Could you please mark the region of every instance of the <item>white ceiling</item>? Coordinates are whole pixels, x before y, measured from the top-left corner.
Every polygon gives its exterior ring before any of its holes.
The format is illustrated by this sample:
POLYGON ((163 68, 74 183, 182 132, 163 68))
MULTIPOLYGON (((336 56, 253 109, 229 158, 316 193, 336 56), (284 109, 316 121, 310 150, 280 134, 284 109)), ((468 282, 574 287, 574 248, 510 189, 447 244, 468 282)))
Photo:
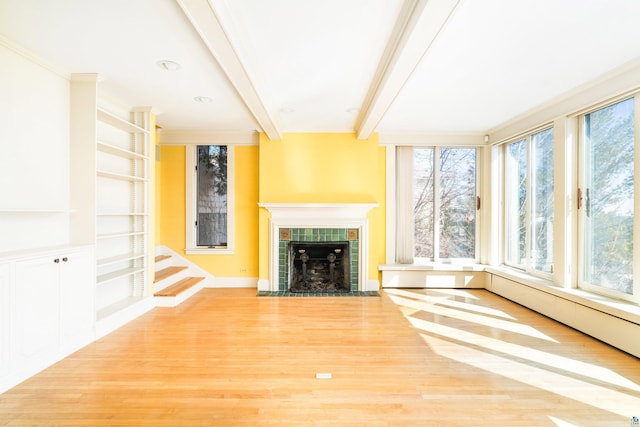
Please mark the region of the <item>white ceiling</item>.
POLYGON ((101 95, 128 106, 152 106, 157 113, 157 123, 166 130, 264 131, 275 140, 284 132, 354 132, 365 138, 373 132, 444 133, 484 133, 640 57, 640 0, 57 0, 0 0, 0 42, 28 51, 62 73, 99 73, 101 95), (155 63, 166 58, 182 65, 178 71, 163 71, 155 63), (194 102, 194 96, 209 96, 213 102, 205 104, 194 102))

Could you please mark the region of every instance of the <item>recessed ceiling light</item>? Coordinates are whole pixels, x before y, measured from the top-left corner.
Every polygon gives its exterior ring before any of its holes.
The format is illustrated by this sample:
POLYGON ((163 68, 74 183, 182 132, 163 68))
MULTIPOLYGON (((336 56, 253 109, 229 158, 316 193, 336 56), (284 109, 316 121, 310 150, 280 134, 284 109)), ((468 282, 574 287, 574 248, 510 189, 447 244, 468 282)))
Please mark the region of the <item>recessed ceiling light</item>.
POLYGON ((347 107, 346 112, 351 113, 355 113, 359 112, 359 108, 348 108, 347 107))
POLYGON ((177 63, 173 61, 167 60, 161 60, 156 62, 156 65, 160 68, 166 71, 173 71, 177 70, 181 68, 180 64, 177 63))
POLYGON ((194 96, 194 101, 201 103, 210 103, 214 100, 212 98, 205 96, 196 96, 195 98, 194 96))

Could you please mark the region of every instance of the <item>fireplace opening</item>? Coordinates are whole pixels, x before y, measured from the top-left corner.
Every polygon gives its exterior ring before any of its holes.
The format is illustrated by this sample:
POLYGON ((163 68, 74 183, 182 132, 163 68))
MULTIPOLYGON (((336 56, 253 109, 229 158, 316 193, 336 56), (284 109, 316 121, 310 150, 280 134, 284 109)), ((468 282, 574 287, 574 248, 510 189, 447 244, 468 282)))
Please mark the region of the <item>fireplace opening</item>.
POLYGON ((310 292, 314 293, 335 292, 350 292, 349 241, 339 242, 290 242, 290 276, 289 291, 294 292, 310 292))

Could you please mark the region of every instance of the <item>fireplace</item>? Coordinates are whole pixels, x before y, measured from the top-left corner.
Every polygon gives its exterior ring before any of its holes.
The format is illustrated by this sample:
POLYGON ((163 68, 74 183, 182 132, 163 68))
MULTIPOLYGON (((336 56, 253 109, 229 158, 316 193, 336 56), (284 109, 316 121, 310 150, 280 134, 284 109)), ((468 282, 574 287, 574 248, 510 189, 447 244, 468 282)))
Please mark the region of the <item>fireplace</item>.
POLYGON ((268 210, 271 215, 269 222, 269 280, 259 280, 258 291, 280 291, 296 293, 323 292, 378 291, 379 285, 378 280, 367 280, 368 245, 367 212, 378 205, 374 204, 306 204, 260 203, 259 206, 268 210))
POLYGON ((291 242, 289 253, 290 272, 289 277, 289 291, 296 293, 304 292, 315 293, 351 292, 349 252, 349 241, 345 242, 291 242))

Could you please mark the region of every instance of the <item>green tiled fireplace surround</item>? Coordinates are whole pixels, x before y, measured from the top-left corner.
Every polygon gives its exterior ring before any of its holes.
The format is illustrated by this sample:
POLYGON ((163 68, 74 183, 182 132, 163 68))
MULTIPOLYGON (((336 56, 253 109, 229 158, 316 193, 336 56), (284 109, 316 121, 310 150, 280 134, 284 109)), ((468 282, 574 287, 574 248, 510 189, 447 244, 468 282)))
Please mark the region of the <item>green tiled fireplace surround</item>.
POLYGON ((359 241, 359 236, 358 229, 350 228, 280 228, 280 237, 278 251, 279 257, 278 261, 279 269, 279 291, 287 291, 288 287, 290 270, 289 269, 290 261, 289 246, 291 242, 349 242, 350 286, 352 292, 358 291, 359 241))

